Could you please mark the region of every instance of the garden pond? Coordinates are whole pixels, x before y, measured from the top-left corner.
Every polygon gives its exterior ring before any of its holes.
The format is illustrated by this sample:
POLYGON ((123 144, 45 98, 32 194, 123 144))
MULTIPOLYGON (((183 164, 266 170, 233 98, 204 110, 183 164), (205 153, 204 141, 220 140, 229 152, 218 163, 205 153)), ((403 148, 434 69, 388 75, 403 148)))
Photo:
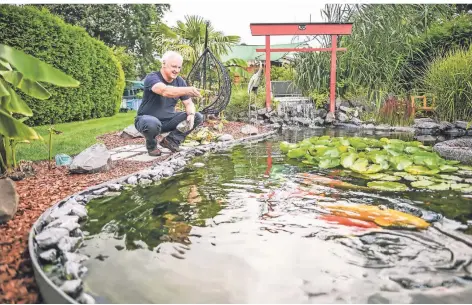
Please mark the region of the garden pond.
POLYGON ((421 143, 403 144, 385 138, 414 141, 411 135, 395 134, 376 136, 341 130, 285 131, 278 136, 263 142, 242 145, 220 152, 195 158, 185 170, 154 185, 144 187, 138 186, 122 192, 119 196, 99 198, 88 203, 88 220, 81 226, 87 237, 79 252, 92 257, 84 264, 89 270, 83 279, 85 290, 101 303, 384 303, 432 302, 431 298, 445 302, 469 302, 471 298, 456 292, 462 289, 472 289, 472 251, 469 226, 472 219, 472 195, 468 192, 472 171, 453 162, 428 163, 429 158, 415 159, 414 153, 424 149, 421 143), (367 149, 360 147, 366 140, 344 142, 349 137, 366 137, 389 146, 384 147, 395 160, 388 165, 372 156, 371 147, 367 149), (324 154, 322 158, 295 158, 284 141, 297 144, 304 140, 314 156, 324 154), (410 151, 410 156, 394 152, 399 150, 410 151), (204 167, 191 166, 197 162, 204 163, 204 167))

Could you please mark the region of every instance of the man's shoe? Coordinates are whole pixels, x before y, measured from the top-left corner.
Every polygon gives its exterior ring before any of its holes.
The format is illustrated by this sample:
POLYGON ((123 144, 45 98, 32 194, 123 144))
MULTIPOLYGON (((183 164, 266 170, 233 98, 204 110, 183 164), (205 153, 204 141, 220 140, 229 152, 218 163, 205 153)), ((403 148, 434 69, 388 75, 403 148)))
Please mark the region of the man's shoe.
POLYGON ((152 150, 148 150, 148 155, 151 156, 160 156, 162 153, 160 149, 156 148, 152 150))
POLYGON ((168 149, 172 152, 179 152, 180 150, 179 145, 174 142, 173 140, 169 140, 166 136, 160 143, 161 146, 168 149))

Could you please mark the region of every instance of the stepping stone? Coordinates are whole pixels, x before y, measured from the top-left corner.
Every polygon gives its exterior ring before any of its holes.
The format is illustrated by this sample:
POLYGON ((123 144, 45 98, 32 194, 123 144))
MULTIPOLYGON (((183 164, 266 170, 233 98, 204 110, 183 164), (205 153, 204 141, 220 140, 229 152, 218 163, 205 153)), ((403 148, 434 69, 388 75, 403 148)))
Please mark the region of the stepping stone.
POLYGON ((147 148, 144 146, 142 146, 138 148, 131 150, 134 152, 147 152, 147 148))
POLYGON ((138 155, 142 153, 143 152, 129 151, 125 151, 123 152, 118 152, 114 154, 111 157, 113 162, 114 161, 119 160, 131 157, 132 156, 138 155))
POLYGON ((153 161, 160 157, 149 156, 148 154, 142 154, 126 159, 129 161, 146 162, 153 161))
POLYGON ((128 151, 141 148, 144 145, 125 145, 127 146, 123 146, 119 147, 109 150, 110 154, 112 152, 117 152, 128 151))

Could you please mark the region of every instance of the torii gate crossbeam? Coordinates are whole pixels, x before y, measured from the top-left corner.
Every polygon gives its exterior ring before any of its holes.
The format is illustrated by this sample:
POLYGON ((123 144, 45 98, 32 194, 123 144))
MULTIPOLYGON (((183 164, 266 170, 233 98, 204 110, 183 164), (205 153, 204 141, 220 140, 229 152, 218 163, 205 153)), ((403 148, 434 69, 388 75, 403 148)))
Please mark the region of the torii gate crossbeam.
POLYGON ((330 92, 330 110, 334 115, 335 106, 336 72, 336 51, 346 51, 346 48, 337 48, 337 35, 350 35, 352 31, 352 23, 250 23, 251 34, 254 36, 265 36, 265 49, 256 49, 257 52, 266 52, 266 58, 265 76, 266 84, 266 107, 269 111, 271 108, 270 67, 271 69, 270 56, 270 52, 304 52, 327 51, 331 52, 330 92), (270 48, 270 35, 331 35, 331 48, 270 48))

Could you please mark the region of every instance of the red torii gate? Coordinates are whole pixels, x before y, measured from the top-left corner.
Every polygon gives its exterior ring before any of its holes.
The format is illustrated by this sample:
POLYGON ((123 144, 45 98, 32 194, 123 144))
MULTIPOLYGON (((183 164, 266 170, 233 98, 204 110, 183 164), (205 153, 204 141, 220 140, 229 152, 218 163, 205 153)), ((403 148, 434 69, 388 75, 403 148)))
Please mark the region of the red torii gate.
POLYGON ((266 84, 266 107, 269 111, 271 107, 270 68, 271 68, 270 57, 270 52, 289 52, 293 51, 300 52, 327 51, 331 51, 330 95, 330 112, 334 113, 335 109, 336 70, 336 51, 346 51, 346 48, 337 48, 337 35, 350 35, 352 31, 352 23, 250 23, 251 34, 254 36, 265 36, 265 49, 256 49, 257 52, 266 52, 266 58, 265 76, 266 84), (331 48, 270 48, 270 35, 331 35, 332 41, 331 48))

